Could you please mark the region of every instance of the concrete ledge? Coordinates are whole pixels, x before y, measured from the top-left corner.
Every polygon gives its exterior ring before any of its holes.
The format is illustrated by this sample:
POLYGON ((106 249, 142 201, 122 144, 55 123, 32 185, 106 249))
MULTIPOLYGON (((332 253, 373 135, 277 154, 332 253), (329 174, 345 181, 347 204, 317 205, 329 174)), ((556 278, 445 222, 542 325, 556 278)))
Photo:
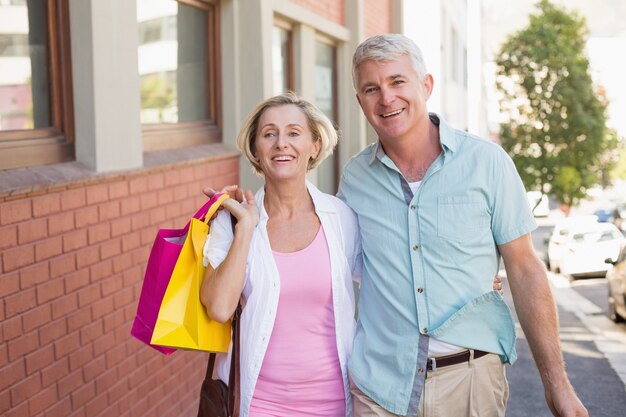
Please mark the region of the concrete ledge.
POLYGON ((6 170, 0 171, 0 202, 12 200, 38 194, 43 194, 54 190, 74 188, 87 184, 108 181, 120 178, 141 175, 151 172, 167 169, 172 167, 239 157, 240 153, 233 147, 221 143, 203 145, 192 147, 144 153, 143 158, 143 167, 139 169, 101 173, 94 172, 79 162, 72 162, 6 170))

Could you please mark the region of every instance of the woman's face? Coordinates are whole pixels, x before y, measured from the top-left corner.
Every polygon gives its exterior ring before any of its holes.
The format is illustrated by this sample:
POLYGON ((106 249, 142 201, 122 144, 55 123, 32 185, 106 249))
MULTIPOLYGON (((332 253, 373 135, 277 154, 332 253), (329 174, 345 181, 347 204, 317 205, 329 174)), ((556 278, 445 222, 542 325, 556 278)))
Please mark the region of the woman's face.
POLYGON ((297 179, 305 181, 309 160, 316 157, 320 150, 320 140, 314 141, 307 118, 303 112, 296 106, 291 104, 272 107, 266 110, 259 119, 255 148, 255 153, 266 180, 284 180, 297 179))

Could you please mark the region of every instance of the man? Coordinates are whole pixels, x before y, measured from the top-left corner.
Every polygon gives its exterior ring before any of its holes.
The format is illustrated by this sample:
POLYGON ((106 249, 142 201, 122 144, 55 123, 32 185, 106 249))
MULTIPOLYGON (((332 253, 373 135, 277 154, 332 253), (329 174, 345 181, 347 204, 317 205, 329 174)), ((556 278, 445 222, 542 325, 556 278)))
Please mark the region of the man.
POLYGON ((362 236, 364 265, 359 304, 359 318, 350 367, 355 416, 504 416, 508 390, 503 364, 516 360, 514 319, 499 293, 490 290, 502 255, 516 310, 543 381, 547 404, 555 416, 587 416, 587 411, 577 397, 566 375, 559 343, 557 317, 545 269, 533 250, 530 233, 536 226, 522 184, 512 162, 501 147, 450 127, 438 115, 428 113, 426 102, 433 89, 433 76, 427 74, 419 48, 408 38, 396 34, 371 37, 358 47, 353 57, 353 82, 361 109, 380 140, 353 157, 345 168, 338 195, 357 213, 362 236))

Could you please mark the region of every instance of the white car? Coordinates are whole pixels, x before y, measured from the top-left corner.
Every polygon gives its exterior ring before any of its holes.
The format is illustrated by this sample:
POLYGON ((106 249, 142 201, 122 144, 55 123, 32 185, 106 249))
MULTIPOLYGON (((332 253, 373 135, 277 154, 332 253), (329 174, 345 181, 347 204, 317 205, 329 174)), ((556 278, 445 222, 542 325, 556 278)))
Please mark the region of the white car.
POLYGON ((548 252, 547 259, 549 267, 552 272, 559 272, 560 268, 560 263, 571 228, 576 226, 590 223, 593 224, 597 223, 597 217, 592 215, 586 216, 574 216, 562 218, 556 222, 553 230, 548 242, 548 252))
POLYGON ((614 225, 610 223, 591 223, 572 228, 568 237, 560 264, 561 273, 574 279, 578 277, 589 276, 597 276, 604 277, 612 265, 604 262, 608 258, 616 261, 622 249, 626 244, 626 240, 619 229, 614 225))
POLYGON ((529 203, 531 209, 535 217, 545 217, 549 216, 550 212, 549 201, 548 196, 540 191, 528 191, 527 196, 529 203))

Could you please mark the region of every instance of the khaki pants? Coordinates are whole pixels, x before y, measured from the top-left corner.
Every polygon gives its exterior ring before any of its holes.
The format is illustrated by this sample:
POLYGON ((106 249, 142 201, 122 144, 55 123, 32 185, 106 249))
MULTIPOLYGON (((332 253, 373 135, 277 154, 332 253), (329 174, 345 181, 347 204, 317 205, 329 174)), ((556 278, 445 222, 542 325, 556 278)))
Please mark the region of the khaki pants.
MULTIPOLYGON (((433 372, 428 372, 424 389, 421 396, 417 417, 504 417, 509 393, 508 384, 505 374, 505 369, 498 355, 489 354, 475 360, 471 358, 468 363, 453 365, 437 369, 433 372)), ((394 417, 398 416, 382 408, 366 395, 351 382, 351 390, 353 397, 354 417, 394 417)))

